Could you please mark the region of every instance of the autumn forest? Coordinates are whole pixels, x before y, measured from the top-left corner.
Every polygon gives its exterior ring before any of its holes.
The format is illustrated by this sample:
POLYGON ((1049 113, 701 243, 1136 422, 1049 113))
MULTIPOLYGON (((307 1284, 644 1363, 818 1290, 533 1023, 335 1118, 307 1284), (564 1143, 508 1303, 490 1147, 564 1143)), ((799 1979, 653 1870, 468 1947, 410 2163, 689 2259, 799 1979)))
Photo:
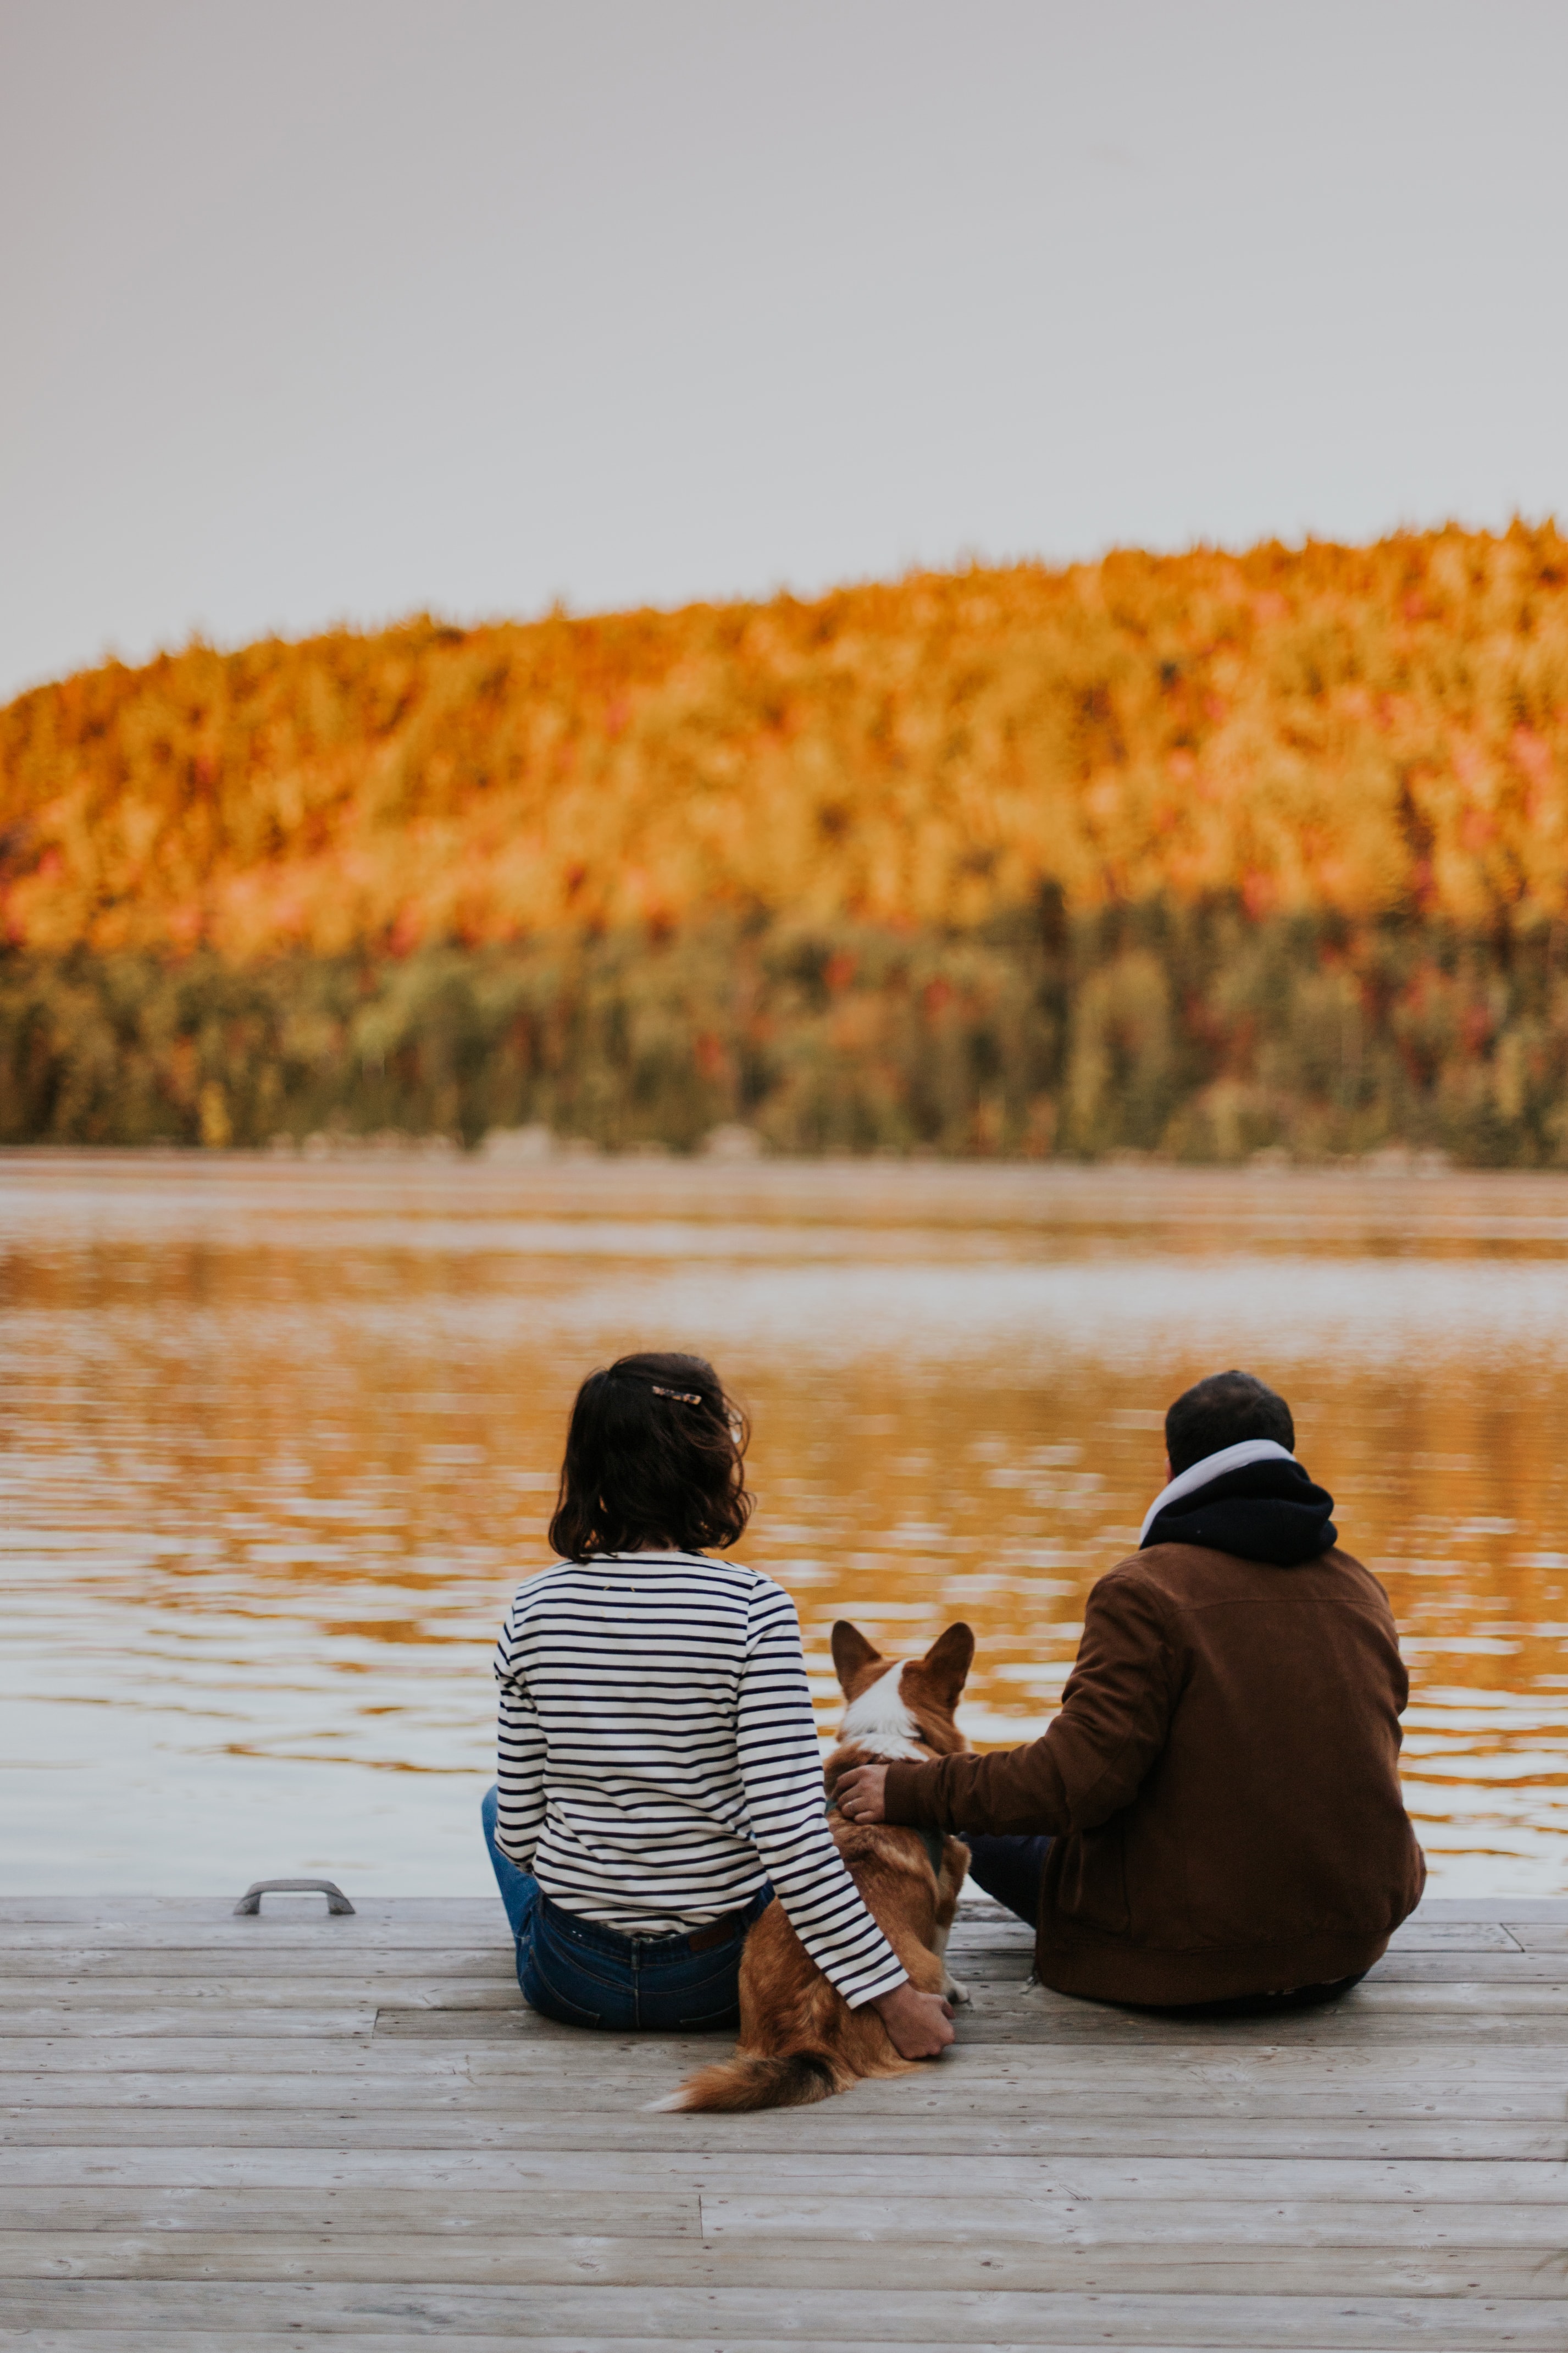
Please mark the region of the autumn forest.
POLYGON ((199 644, 136 670, 112 665, 25 693, 0 714, 0 1140, 238 1145, 402 1134, 476 1144, 491 1131, 539 1126, 606 1148, 694 1148, 717 1127, 744 1126, 770 1148, 1324 1159, 1403 1145, 1478 1164, 1568 1165, 1568 541, 1522 525, 1500 537, 1446 531, 1352 548, 1317 544, 918 576, 823 596, 456 629, 428 621, 223 653, 199 644))

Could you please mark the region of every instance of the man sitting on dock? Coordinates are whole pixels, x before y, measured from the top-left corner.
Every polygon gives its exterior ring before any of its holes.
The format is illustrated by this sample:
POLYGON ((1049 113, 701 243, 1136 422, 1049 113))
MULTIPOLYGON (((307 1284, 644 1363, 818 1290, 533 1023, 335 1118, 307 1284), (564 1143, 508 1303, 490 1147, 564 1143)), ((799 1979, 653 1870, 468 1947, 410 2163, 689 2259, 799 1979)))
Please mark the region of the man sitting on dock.
POLYGON ((1332 1499, 1294 1459, 1294 1422, 1285 1400, 1248 1373, 1229 1370, 1197 1383, 1165 1415, 1167 1485, 1149 1511, 1136 1552, 1096 1584, 1059 1712, 1040 1739, 1010 1751, 862 1767, 839 1781, 837 1801, 850 1819, 952 1830, 972 1843, 972 1877, 1035 1927, 1039 1980, 1064 1994, 1153 2007, 1306 2004, 1342 1993, 1371 1968, 1421 1895, 1426 1865, 1402 1800, 1396 1765, 1408 1687, 1388 1599, 1377 1579, 1337 1545, 1332 1499))

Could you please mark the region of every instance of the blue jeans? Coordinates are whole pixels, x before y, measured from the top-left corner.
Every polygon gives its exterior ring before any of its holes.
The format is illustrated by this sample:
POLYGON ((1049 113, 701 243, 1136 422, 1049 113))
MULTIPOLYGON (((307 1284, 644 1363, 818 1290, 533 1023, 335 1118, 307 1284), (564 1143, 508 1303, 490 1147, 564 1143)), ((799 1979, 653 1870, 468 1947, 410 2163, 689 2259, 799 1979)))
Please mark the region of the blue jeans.
POLYGON ((739 1969, 746 1931, 773 1899, 773 1888, 765 1882, 721 1937, 708 1944, 709 1931, 696 1931, 704 1947, 695 1952, 688 1934, 637 1937, 578 1918, 551 1901, 535 1878, 501 1853, 496 1842, 498 1792, 493 1785, 483 1799, 481 1816, 489 1856, 515 1943, 518 1981, 529 2007, 563 2023, 618 2031, 686 2032, 709 2029, 734 2030, 739 2024, 739 1969))
POLYGON ((1053 1840, 1047 1835, 960 1833, 972 1852, 968 1877, 1034 1929, 1038 1926, 1044 1870, 1053 1840))

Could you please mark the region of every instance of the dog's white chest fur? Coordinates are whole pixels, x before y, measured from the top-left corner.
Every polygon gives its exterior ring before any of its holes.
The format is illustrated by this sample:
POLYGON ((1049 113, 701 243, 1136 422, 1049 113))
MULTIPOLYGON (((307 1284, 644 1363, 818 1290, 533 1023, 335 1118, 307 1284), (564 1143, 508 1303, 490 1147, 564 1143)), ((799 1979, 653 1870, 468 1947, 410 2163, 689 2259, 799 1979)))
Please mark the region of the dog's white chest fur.
POLYGON ((924 1752, 914 1744, 918 1726, 901 1695, 901 1668, 895 1667, 881 1676, 850 1704, 843 1721, 839 1736, 842 1743, 858 1745, 883 1757, 923 1761, 924 1752))

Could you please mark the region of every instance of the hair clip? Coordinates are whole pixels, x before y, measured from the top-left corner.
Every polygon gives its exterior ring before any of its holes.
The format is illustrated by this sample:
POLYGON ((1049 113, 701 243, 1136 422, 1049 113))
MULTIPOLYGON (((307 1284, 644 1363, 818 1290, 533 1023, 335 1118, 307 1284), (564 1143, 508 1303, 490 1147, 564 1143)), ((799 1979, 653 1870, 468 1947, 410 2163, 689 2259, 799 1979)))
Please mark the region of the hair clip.
POLYGON ((703 1401, 700 1394, 677 1391, 656 1384, 650 1384, 653 1394, 679 1402, 696 1406, 700 1405, 703 1401))

